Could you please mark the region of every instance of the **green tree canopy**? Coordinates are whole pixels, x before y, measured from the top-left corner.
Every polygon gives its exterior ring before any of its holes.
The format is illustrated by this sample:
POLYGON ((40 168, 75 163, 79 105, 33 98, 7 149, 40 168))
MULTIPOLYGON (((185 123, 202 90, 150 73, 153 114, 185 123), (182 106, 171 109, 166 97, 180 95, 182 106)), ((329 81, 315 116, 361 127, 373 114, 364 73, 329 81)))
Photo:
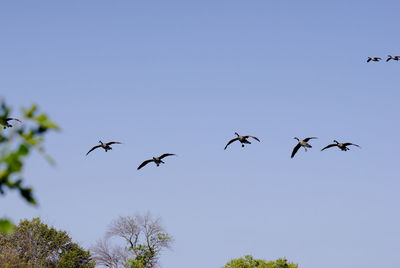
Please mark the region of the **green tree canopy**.
POLYGON ((298 268, 298 265, 293 263, 288 263, 288 262, 286 258, 268 262, 264 260, 260 259, 254 259, 251 255, 247 255, 243 258, 234 259, 230 261, 224 266, 221 268, 298 268))
POLYGON ((31 220, 22 220, 11 235, 0 234, 0 267, 41 267, 76 268, 83 267, 90 268, 95 266, 95 262, 91 258, 89 251, 86 251, 77 244, 71 241, 71 239, 65 231, 56 230, 54 227, 50 227, 46 224, 42 223, 38 217, 31 220))

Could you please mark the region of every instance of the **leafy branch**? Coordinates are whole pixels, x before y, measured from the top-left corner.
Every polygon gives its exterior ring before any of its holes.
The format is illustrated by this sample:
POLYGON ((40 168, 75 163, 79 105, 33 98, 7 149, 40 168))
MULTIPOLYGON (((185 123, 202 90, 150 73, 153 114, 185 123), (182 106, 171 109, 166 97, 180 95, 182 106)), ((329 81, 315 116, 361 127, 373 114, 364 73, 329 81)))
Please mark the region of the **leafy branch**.
MULTIPOLYGON (((22 109, 23 116, 22 123, 16 123, 12 126, 8 122, 10 119, 10 109, 3 100, 0 106, 0 136, 0 195, 4 195, 7 190, 18 190, 22 198, 32 205, 36 205, 37 203, 34 197, 32 188, 23 185, 22 170, 27 157, 32 150, 38 150, 50 164, 55 164, 50 156, 45 153, 43 145, 45 134, 52 130, 56 131, 60 128, 43 113, 39 113, 37 106, 33 105, 28 109, 22 109)), ((7 219, 0 219, 0 232, 9 233, 12 229, 12 225, 7 219)))

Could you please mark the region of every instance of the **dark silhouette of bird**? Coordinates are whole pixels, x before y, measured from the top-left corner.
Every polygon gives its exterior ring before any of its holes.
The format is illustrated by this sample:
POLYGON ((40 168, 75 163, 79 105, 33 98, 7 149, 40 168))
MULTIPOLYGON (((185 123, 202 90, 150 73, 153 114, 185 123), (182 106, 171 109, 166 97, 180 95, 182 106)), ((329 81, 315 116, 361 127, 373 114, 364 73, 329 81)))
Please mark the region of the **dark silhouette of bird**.
POLYGON ((367 62, 373 61, 377 62, 381 60, 381 58, 377 57, 371 57, 373 58, 369 57, 368 58, 367 62))
POLYGON ((114 142, 114 141, 112 142, 104 143, 101 141, 98 142, 101 144, 93 147, 88 151, 86 155, 87 155, 92 151, 98 148, 103 148, 105 151, 106 153, 108 150, 112 150, 112 149, 110 145, 115 144, 121 144, 121 142, 114 142))
POLYGON ((259 142, 261 141, 256 137, 248 135, 246 136, 241 136, 236 132, 234 133, 238 136, 235 138, 230 140, 225 147, 224 150, 232 143, 236 141, 238 141, 240 142, 242 147, 246 146, 243 144, 250 144, 252 143, 247 140, 248 138, 252 138, 259 142))
POLYGON ((293 158, 301 146, 302 147, 303 147, 307 153, 307 148, 312 148, 312 146, 307 142, 312 139, 317 139, 317 137, 309 137, 302 140, 298 139, 300 138, 294 137, 294 139, 298 140, 298 143, 294 148, 291 155, 291 158, 293 158))
POLYGON ((388 55, 388 57, 386 61, 387 62, 390 60, 394 60, 399 61, 400 60, 400 56, 394 56, 388 55))
POLYGON ((333 141, 334 143, 328 145, 322 149, 320 150, 322 151, 329 148, 336 146, 343 151, 347 151, 350 150, 350 149, 346 147, 351 145, 354 146, 361 148, 359 145, 348 142, 346 143, 339 143, 339 142, 335 140, 333 141))
POLYGON ((168 156, 171 156, 176 154, 166 153, 158 157, 154 157, 151 159, 146 160, 141 164, 140 165, 137 169, 138 170, 145 166, 146 165, 151 162, 154 162, 157 166, 158 167, 161 163, 165 164, 166 163, 162 161, 162 159, 168 156))
POLYGON ((17 121, 21 123, 21 120, 20 120, 16 118, 0 118, 0 124, 3 125, 4 130, 5 129, 8 127, 12 127, 13 126, 9 124, 8 121, 13 121, 11 120, 17 121))

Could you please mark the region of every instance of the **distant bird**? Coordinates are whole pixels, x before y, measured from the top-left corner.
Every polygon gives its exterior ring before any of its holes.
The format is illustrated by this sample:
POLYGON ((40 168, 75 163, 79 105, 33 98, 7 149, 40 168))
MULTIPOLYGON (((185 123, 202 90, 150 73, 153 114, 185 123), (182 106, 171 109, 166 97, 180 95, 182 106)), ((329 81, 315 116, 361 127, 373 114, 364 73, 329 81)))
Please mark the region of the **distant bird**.
POLYGON ((232 143, 236 141, 238 141, 240 142, 242 147, 244 147, 244 144, 250 144, 252 143, 247 140, 248 138, 252 138, 259 142, 261 141, 256 137, 248 135, 246 136, 241 136, 236 132, 234 133, 238 136, 235 138, 230 140, 225 147, 224 149, 225 151, 227 147, 232 143))
POLYGON ((103 148, 105 151, 106 153, 108 150, 112 150, 112 147, 111 149, 110 145, 115 144, 121 144, 121 142, 114 142, 114 141, 112 142, 104 143, 101 141, 99 141, 100 145, 95 146, 89 150, 87 154, 85 155, 87 155, 92 151, 98 148, 103 148))
POLYGON ((298 143, 294 148, 291 155, 291 158, 293 158, 301 146, 302 147, 303 147, 307 153, 307 148, 312 148, 312 146, 307 142, 311 139, 317 139, 317 137, 309 137, 302 140, 298 139, 300 138, 294 137, 294 139, 298 140, 298 143))
POLYGON ((162 159, 168 156, 171 156, 176 154, 166 153, 158 157, 154 157, 151 159, 146 160, 136 169, 138 170, 145 166, 146 165, 151 162, 154 162, 157 166, 158 167, 161 163, 165 164, 166 163, 162 161, 162 159))
POLYGON ((4 130, 5 129, 8 127, 12 127, 13 126, 9 124, 8 121, 14 120, 15 121, 21 122, 22 121, 16 118, 0 118, 0 124, 4 126, 4 130))
POLYGON ((351 145, 361 148, 359 145, 348 142, 346 143, 339 143, 338 141, 334 140, 333 142, 335 143, 331 144, 330 144, 325 147, 322 149, 320 150, 322 151, 328 148, 330 148, 336 146, 343 151, 351 150, 350 149, 346 147, 351 145))
POLYGON ((400 56, 394 56, 388 55, 388 57, 386 61, 387 62, 392 59, 393 60, 399 61, 400 60, 400 56))
POLYGON ((381 60, 381 58, 377 57, 371 57, 373 58, 369 57, 368 58, 367 62, 373 61, 377 62, 381 60))

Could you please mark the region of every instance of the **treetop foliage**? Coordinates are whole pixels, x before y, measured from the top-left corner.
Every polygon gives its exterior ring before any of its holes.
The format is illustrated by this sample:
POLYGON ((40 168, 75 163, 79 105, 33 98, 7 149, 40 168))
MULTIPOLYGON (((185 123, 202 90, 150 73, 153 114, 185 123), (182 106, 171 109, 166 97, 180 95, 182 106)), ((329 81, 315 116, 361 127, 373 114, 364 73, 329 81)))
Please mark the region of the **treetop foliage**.
POLYGON ((251 255, 247 255, 243 258, 234 259, 230 261, 224 266, 221 268, 298 268, 298 265, 293 263, 288 263, 288 262, 286 258, 268 262, 264 260, 260 259, 254 259, 251 255))
POLYGON ((91 268, 95 266, 94 262, 91 258, 90 253, 81 248, 78 244, 74 243, 65 231, 56 230, 54 227, 50 227, 46 224, 42 223, 38 217, 31 220, 22 220, 11 235, 0 234, 0 267, 55 267, 76 268, 80 267, 91 268))

